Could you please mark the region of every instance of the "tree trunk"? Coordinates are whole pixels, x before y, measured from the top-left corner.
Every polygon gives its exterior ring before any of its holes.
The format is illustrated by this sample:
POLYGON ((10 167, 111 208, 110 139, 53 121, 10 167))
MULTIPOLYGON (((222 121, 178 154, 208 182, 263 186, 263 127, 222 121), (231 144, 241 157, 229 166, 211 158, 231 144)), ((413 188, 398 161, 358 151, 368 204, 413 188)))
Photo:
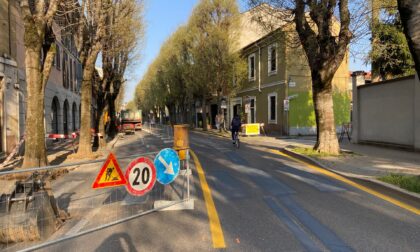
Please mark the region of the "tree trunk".
POLYGON ((116 115, 115 102, 116 96, 114 95, 110 95, 110 97, 108 101, 108 110, 110 118, 110 122, 108 129, 108 135, 111 139, 115 137, 116 136, 118 132, 116 119, 116 115))
POLYGON ((175 105, 173 105, 173 115, 175 116, 173 116, 171 121, 170 124, 173 125, 177 124, 179 120, 178 111, 179 111, 177 106, 175 105))
POLYGON ((104 122, 105 118, 105 113, 106 109, 102 109, 99 117, 98 130, 101 136, 99 138, 98 136, 99 146, 100 149, 104 149, 106 146, 106 141, 105 126, 104 122))
MULTIPOLYGON (((340 151, 336 131, 333 106, 332 88, 327 88, 321 91, 313 87, 313 100, 314 104, 317 127, 317 141, 314 147, 316 151, 329 154, 338 155, 340 151)), ((314 83, 314 86, 318 86, 320 84, 314 83)))
POLYGON ((398 7, 400 14, 401 20, 404 28, 404 32, 408 43, 409 48, 414 60, 415 64, 415 68, 418 76, 420 76, 420 28, 419 30, 420 24, 420 2, 417 0, 398 0, 398 7))
POLYGON ((27 82, 27 108, 25 126, 25 153, 24 157, 23 168, 42 166, 48 165, 48 161, 46 152, 45 139, 44 110, 44 91, 42 77, 40 71, 40 57, 41 59, 40 48, 35 47, 27 47, 25 51, 26 80, 27 82))
POLYGON ((222 120, 220 120, 224 117, 223 113, 223 109, 221 108, 222 102, 222 98, 220 94, 218 94, 217 99, 218 111, 217 109, 218 121, 217 123, 219 124, 219 132, 222 132, 223 125, 222 124, 222 120))
POLYGON ((207 131, 207 109, 206 104, 206 100, 205 96, 202 100, 202 125, 203 131, 207 131))
POLYGON ((97 113, 96 111, 94 126, 95 124, 95 132, 100 133, 102 137, 98 136, 100 135, 98 133, 94 138, 93 147, 97 147, 101 148, 103 147, 103 143, 101 143, 101 140, 103 140, 105 135, 104 132, 100 132, 104 130, 104 105, 98 102, 97 107, 97 113))
POLYGON ((189 105, 188 103, 189 109, 190 107, 187 120, 190 125, 191 128, 196 128, 194 127, 195 123, 195 120, 192 120, 196 117, 194 117, 195 109, 195 103, 190 103, 189 105))
MULTIPOLYGON (((98 106, 96 113, 94 116, 94 127, 93 127, 96 133, 100 132, 99 131, 99 125, 101 113, 100 111, 100 107, 98 106)), ((93 142, 92 147, 99 147, 99 137, 97 133, 94 137, 93 135, 93 142)))
POLYGON ((92 79, 94 71, 95 62, 96 62, 97 53, 92 53, 88 58, 84 67, 83 74, 82 86, 81 91, 81 121, 80 136, 78 152, 76 153, 87 157, 92 156, 91 135, 91 116, 92 94, 92 79))
POLYGON ((182 106, 182 124, 186 124, 189 123, 188 116, 188 105, 184 103, 182 106))

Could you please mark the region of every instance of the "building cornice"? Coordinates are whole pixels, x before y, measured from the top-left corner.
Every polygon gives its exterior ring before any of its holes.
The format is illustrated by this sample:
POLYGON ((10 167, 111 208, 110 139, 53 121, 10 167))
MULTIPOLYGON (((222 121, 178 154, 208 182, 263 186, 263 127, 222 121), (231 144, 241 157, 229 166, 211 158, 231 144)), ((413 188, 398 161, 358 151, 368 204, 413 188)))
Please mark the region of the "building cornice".
MULTIPOLYGON (((261 85, 261 89, 267 88, 279 85, 285 84, 286 82, 284 79, 283 81, 279 81, 266 84, 261 85)), ((258 90, 258 87, 251 87, 253 88, 248 88, 240 90, 238 93, 239 94, 247 92, 254 91, 258 90)))
POLYGON ((3 58, 5 57, 0 57, 0 63, 5 64, 12 66, 17 67, 17 62, 11 59, 3 58))

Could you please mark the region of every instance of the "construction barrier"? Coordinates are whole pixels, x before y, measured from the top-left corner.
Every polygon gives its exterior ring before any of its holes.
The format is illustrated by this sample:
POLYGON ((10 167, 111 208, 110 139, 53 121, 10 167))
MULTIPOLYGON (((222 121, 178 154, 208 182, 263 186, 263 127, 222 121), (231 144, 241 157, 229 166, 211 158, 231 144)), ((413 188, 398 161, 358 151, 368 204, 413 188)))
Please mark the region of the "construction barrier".
MULTIPOLYGON (((0 250, 6 250, 14 251, 18 250, 29 251, 44 248, 136 218, 140 217, 155 211, 193 209, 194 205, 190 194, 191 171, 189 150, 185 149, 185 160, 180 161, 177 152, 171 148, 165 148, 157 152, 138 153, 133 155, 121 156, 110 153, 107 158, 101 159, 0 172, 0 196, 0 250)), ((163 135, 172 129, 164 127, 155 130, 155 134, 163 135)), ((70 137, 62 135, 49 135, 48 137, 61 138, 70 137)))

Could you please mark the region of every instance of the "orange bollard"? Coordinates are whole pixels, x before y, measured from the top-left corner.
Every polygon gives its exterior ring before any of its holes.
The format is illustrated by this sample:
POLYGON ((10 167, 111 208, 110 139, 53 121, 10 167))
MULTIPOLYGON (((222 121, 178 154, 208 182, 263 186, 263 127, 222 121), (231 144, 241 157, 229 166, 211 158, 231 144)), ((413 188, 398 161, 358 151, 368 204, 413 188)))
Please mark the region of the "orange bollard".
POLYGON ((188 130, 189 126, 188 124, 184 124, 182 125, 174 125, 174 150, 178 151, 178 153, 180 160, 186 160, 186 155, 189 148, 189 141, 188 130))

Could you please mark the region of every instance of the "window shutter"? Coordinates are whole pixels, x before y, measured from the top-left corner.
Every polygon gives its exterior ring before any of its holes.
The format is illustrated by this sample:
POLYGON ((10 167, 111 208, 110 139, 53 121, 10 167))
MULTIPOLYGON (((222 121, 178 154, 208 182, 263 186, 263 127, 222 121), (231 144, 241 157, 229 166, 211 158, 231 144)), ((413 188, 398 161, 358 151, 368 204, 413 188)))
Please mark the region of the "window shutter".
POLYGON ((269 46, 268 49, 268 55, 267 70, 269 74, 271 71, 271 63, 272 53, 272 49, 271 51, 272 46, 269 46))

